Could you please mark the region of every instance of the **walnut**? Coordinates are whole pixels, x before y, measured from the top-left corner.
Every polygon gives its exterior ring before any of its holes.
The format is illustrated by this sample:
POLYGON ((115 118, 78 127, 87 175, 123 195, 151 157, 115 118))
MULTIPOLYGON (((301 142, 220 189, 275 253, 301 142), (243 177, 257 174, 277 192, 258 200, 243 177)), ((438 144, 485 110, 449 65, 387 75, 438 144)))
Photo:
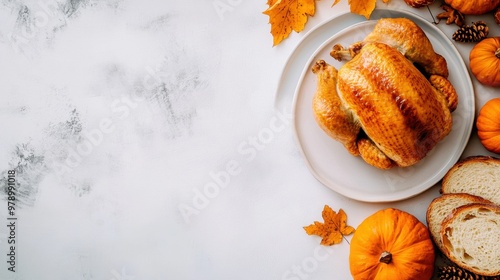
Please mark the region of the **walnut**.
POLYGON ((406 4, 407 4, 412 7, 417 8, 423 7, 431 4, 435 1, 433 0, 405 0, 406 4))
POLYGON ((446 24, 450 24, 454 23, 458 26, 461 27, 464 25, 465 21, 465 17, 462 13, 457 10, 454 9, 450 6, 446 5, 442 5, 442 7, 445 12, 443 12, 437 15, 438 22, 442 19, 446 19, 446 24))

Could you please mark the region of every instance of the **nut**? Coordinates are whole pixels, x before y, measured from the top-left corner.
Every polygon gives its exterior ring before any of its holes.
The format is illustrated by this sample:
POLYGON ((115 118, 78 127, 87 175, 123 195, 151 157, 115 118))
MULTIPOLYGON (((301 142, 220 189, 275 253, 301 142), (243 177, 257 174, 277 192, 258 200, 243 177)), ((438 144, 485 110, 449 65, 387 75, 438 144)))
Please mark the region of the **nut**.
POLYGON ((417 8, 423 7, 431 4, 435 1, 433 0, 405 0, 406 4, 407 4, 412 7, 417 8))

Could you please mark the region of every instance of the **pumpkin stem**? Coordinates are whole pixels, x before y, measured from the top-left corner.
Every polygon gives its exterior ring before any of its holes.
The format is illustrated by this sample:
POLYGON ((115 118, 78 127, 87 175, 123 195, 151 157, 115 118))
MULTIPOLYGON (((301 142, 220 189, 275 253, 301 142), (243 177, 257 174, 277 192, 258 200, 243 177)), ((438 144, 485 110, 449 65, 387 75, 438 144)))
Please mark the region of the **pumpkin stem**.
POLYGON ((389 252, 385 251, 381 253, 379 260, 381 262, 388 264, 392 261, 392 254, 389 252))
POLYGON ((500 47, 496 49, 498 50, 495 51, 495 56, 498 58, 500 58, 500 47))

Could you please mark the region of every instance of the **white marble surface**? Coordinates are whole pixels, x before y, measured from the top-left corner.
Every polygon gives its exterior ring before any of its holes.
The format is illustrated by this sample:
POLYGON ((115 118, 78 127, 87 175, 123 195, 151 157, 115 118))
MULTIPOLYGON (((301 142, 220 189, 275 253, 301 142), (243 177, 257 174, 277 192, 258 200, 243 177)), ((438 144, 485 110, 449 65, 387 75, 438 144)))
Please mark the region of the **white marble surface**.
MULTIPOLYGON (((331 1, 317 1, 317 14, 310 19, 303 33, 294 33, 279 46, 273 47, 267 17, 261 13, 266 9, 266 1, 220 0, 200 1, 64 0, 2 0, 0 4, 0 167, 2 187, 0 213, 0 278, 29 280, 90 279, 108 280, 211 279, 349 279, 347 242, 331 247, 320 246, 318 237, 306 235, 302 227, 320 219, 324 204, 348 212, 350 225, 356 226, 365 218, 379 209, 394 207, 410 212, 423 221, 428 203, 439 194, 436 186, 412 199, 391 203, 363 203, 340 196, 322 185, 309 173, 294 141, 290 106, 275 111, 275 92, 285 63, 307 31, 347 10, 347 0, 331 8, 331 1), (10 249, 6 192, 8 170, 16 170, 17 193, 15 241, 15 273, 8 270, 10 249)), ((499 90, 480 85, 474 80, 478 106, 499 94, 499 90)), ((392 0, 390 4, 377 3, 378 7, 410 10, 432 21, 427 9, 411 9, 402 1, 392 0)), ((486 154, 474 133, 464 155, 486 154)), ((472 44, 456 44, 466 61, 472 44)), ((438 27, 451 36, 453 28, 441 23, 438 27)), ((491 22, 491 35, 500 35, 499 27, 491 22)), ((435 15, 441 10, 437 1, 432 7, 435 15)))

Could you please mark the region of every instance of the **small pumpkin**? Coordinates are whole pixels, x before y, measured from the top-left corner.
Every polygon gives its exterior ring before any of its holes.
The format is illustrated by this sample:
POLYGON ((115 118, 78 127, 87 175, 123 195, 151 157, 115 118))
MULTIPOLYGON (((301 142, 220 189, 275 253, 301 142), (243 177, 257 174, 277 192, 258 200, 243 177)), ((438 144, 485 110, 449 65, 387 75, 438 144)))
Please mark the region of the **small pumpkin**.
POLYGON ((477 117, 476 124, 478 136, 482 145, 489 151, 495 153, 500 154, 500 98, 495 98, 486 102, 481 108, 477 117))
POLYGON ((476 44, 471 50, 469 57, 469 63, 471 71, 480 83, 490 86, 500 86, 500 37, 489 37, 491 38, 486 38, 476 44))
POLYGON ((367 218, 358 226, 351 240, 349 260, 350 270, 354 280, 385 280, 389 279, 408 280, 420 279, 425 280, 431 279, 434 270, 435 252, 427 227, 414 216, 406 212, 392 208, 378 211, 367 218))
POLYGON ((491 11, 500 5, 500 0, 445 0, 446 3, 456 10, 457 10, 463 14, 478 15, 487 13, 491 11))

